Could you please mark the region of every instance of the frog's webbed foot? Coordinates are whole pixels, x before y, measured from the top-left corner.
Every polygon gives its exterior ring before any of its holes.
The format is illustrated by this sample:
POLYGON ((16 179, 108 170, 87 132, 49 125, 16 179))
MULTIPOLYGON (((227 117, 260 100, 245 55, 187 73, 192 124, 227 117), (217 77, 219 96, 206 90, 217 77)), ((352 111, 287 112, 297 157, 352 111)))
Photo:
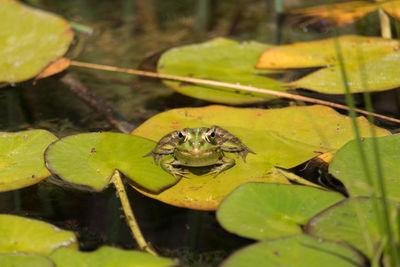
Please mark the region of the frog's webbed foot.
POLYGON ((243 150, 241 151, 236 152, 236 155, 240 155, 245 163, 246 163, 246 158, 248 153, 257 154, 251 150, 251 149, 246 146, 245 146, 243 150))
POLYGON ((219 164, 214 167, 207 173, 201 176, 203 176, 213 174, 214 174, 214 178, 220 174, 222 172, 228 169, 229 169, 235 165, 235 160, 227 157, 223 157, 219 162, 216 163, 219 164))
POLYGON ((160 163, 161 167, 167 172, 174 176, 175 180, 179 180, 178 176, 188 178, 191 178, 186 175, 190 173, 186 171, 185 171, 181 168, 174 167, 178 165, 180 163, 173 158, 169 158, 171 159, 162 159, 160 163))

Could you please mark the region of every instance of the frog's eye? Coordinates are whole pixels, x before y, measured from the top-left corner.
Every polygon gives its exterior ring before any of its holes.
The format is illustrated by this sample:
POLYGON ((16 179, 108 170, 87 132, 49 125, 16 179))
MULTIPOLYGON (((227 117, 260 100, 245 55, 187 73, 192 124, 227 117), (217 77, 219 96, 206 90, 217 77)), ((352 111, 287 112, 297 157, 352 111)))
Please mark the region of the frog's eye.
POLYGON ((182 132, 179 132, 178 136, 180 139, 184 138, 184 134, 183 136, 182 132))
POLYGON ((215 136, 215 132, 214 131, 210 133, 208 131, 205 137, 206 141, 210 143, 211 143, 212 140, 210 139, 213 139, 215 136))

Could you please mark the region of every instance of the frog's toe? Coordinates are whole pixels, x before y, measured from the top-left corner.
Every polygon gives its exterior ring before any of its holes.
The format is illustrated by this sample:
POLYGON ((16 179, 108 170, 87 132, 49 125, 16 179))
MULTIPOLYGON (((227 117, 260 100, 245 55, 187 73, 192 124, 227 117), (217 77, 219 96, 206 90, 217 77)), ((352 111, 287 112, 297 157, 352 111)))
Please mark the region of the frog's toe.
POLYGON ((177 175, 181 177, 189 178, 191 178, 186 175, 190 173, 181 169, 174 169, 174 170, 171 174, 178 180, 180 179, 176 177, 178 176, 177 175))

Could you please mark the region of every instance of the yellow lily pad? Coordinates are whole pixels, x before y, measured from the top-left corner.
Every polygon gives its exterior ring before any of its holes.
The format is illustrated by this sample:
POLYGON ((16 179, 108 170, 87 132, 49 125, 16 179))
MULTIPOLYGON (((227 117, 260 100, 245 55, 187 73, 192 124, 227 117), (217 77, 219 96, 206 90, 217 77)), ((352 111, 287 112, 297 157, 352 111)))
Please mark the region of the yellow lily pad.
POLYGON ((354 1, 350 2, 332 4, 315 6, 301 9, 294 10, 290 12, 293 15, 300 16, 304 18, 318 18, 327 22, 335 23, 337 26, 342 27, 349 24, 353 23, 357 20, 374 11, 379 7, 377 4, 372 1, 354 1))
POLYGON ((1 20, 0 25, 0 82, 17 82, 32 78, 42 71, 49 63, 65 54, 73 38, 73 32, 70 28, 68 22, 60 17, 51 13, 32 8, 13 0, 0 0, 0 16, 1 20))
MULTIPOLYGON (((157 115, 148 120, 132 132, 132 134, 150 139, 156 142, 167 133, 178 129, 200 127, 208 127, 212 125, 217 125, 227 130, 238 138, 257 154, 249 154, 246 163, 237 157, 235 166, 220 174, 215 179, 212 175, 205 176, 189 175, 191 179, 183 178, 174 186, 158 194, 152 194, 141 191, 149 196, 175 206, 206 210, 215 210, 221 201, 232 191, 241 184, 249 182, 289 183, 288 179, 281 173, 276 171, 275 167, 290 168, 308 160, 323 152, 335 151, 354 137, 350 119, 325 106, 292 107, 268 110, 249 108, 235 108, 215 105, 201 108, 184 108, 171 110, 157 115)), ((363 136, 370 136, 369 131, 370 125, 364 117, 358 117, 358 123, 363 136)), ((387 130, 376 128, 377 133, 380 137, 391 133, 387 130)), ((143 159, 152 162, 152 158, 148 157, 143 159)), ((235 157, 231 153, 225 153, 229 157, 235 157)), ((153 163, 152 168, 161 168, 153 163)), ((165 172, 165 175, 171 175, 165 172)))
MULTIPOLYGON (((333 38, 329 38, 321 40, 305 42, 300 42, 286 45, 271 47, 264 52, 260 58, 256 66, 257 68, 278 69, 303 68, 327 66, 338 64, 337 53, 333 38)), ((400 41, 375 37, 367 37, 352 35, 338 37, 338 40, 346 63, 357 62, 361 60, 357 53, 357 49, 361 52, 365 59, 371 60, 396 51, 400 49, 400 41)))
POLYGON ((32 130, 14 133, 0 132, 0 192, 5 191, 13 190, 29 186, 39 182, 51 175, 50 174, 45 165, 44 158, 44 152, 48 145, 58 139, 54 135, 47 131, 43 130, 32 130))

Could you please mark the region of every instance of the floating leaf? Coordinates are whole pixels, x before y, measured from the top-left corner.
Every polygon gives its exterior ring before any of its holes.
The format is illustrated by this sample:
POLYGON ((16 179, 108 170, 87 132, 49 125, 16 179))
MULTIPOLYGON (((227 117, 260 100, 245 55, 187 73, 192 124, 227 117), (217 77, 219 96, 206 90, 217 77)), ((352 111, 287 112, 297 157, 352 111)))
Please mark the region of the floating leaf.
MULTIPOLYGON (((281 85, 280 81, 265 77, 265 74, 273 72, 256 70, 254 66, 262 52, 270 46, 261 43, 251 42, 240 43, 227 39, 219 38, 200 44, 185 46, 172 49, 163 54, 158 63, 158 72, 164 74, 168 74, 219 81, 266 88, 279 91, 287 91, 281 85)), ((166 84, 178 92, 192 97, 220 103, 237 104, 251 103, 263 101, 276 97, 262 94, 253 93, 225 88, 187 84, 179 82, 165 81, 166 84)))
POLYGON ((33 130, 14 133, 0 132, 0 191, 7 191, 26 187, 39 182, 51 175, 45 167, 43 154, 48 145, 58 139, 54 135, 44 130, 33 130))
MULTIPOLYGON (((289 168, 296 166, 323 152, 334 151, 353 138, 353 132, 350 119, 327 107, 322 106, 292 107, 268 110, 249 108, 235 108, 220 106, 210 106, 202 108, 188 108, 176 109, 156 115, 137 128, 132 134, 151 139, 156 142, 167 133, 178 129, 200 127, 208 127, 212 125, 217 125, 225 129, 242 140, 249 148, 255 151, 257 155, 249 154, 246 163, 237 157, 235 166, 219 175, 215 178, 211 175, 205 176, 190 175, 191 179, 183 178, 174 186, 156 195, 152 194, 147 195, 173 205, 195 209, 214 210, 228 194, 241 184, 249 182, 288 183, 288 181, 281 173, 274 171, 274 166, 289 168)), ((359 117, 358 122, 363 135, 368 136, 370 125, 364 117, 359 117)), ((149 157, 144 159, 153 165, 148 167, 148 171, 161 168, 152 163, 153 159, 149 157)), ((376 127, 378 135, 387 135, 391 132, 376 127)), ((227 157, 233 157, 231 153, 227 153, 227 157)), ((164 175, 171 176, 170 174, 163 172, 164 175)))
POLYGON ((295 16, 293 19, 295 24, 300 24, 308 26, 316 25, 324 27, 326 23, 335 23, 338 27, 342 27, 352 23, 370 13, 375 11, 379 8, 381 8, 393 17, 399 19, 400 17, 400 1, 396 0, 378 0, 374 1, 357 1, 315 6, 291 11, 290 14, 295 16))
POLYGON ((288 266, 309 267, 330 266, 334 267, 339 266, 364 266, 366 261, 355 251, 345 246, 338 243, 318 239, 305 235, 298 235, 290 237, 269 241, 259 242, 238 251, 231 255, 220 267, 224 267, 271 266, 288 266))
POLYGON ((51 63, 41 72, 35 77, 35 80, 37 80, 45 78, 61 72, 70 66, 70 60, 66 58, 60 58, 55 61, 51 63))
POLYGON ((391 16, 397 19, 400 19, 400 1, 396 0, 392 1, 386 0, 388 1, 382 1, 380 0, 380 7, 387 13, 391 16))
POLYGON ((248 183, 241 186, 236 189, 222 201, 217 211, 217 218, 221 225, 227 230, 241 236, 260 240, 265 239, 270 239, 302 233, 302 225, 305 225, 309 219, 321 211, 343 199, 344 197, 338 193, 325 191, 304 186, 255 183, 248 183))
POLYGON ((111 133, 104 132, 102 133, 91 133, 75 135, 63 138, 49 146, 45 155, 45 160, 50 171, 67 181, 76 184, 86 186, 97 191, 103 190, 109 183, 114 170, 117 169, 131 179, 133 183, 146 189, 153 192, 157 192, 177 182, 174 177, 165 175, 165 172, 158 168, 154 168, 152 162, 143 159, 143 155, 149 152, 155 145, 155 143, 146 139, 135 136, 125 134, 111 133))
MULTIPOLYGON (((392 89, 400 86, 400 51, 381 56, 382 57, 369 60, 362 66, 356 63, 349 63, 345 62, 344 69, 346 72, 348 83, 351 93, 358 93, 367 91, 380 91, 392 89)), ((344 94, 345 91, 340 66, 335 66, 322 69, 312 73, 298 80, 288 84, 290 86, 312 89, 322 93, 339 94, 344 94)), ((368 57, 368 55, 364 55, 364 57, 368 57)))
POLYGON ((20 254, 16 253, 11 253, 9 254, 0 254, 0 266, 5 267, 53 267, 55 266, 53 262, 45 256, 37 255, 20 254))
POLYGON ((60 17, 50 13, 29 7, 13 0, 1 0, 0 19, 1 17, 0 30, 0 81, 9 82, 19 82, 34 77, 46 67, 49 63, 65 54, 73 38, 73 33, 66 21, 60 17))
MULTIPOLYGON (((321 40, 296 43, 268 48, 261 56, 256 66, 258 68, 280 69, 317 67, 338 65, 337 52, 333 38, 329 38, 321 40)), ((378 58, 396 51, 400 49, 400 41, 375 37, 368 37, 351 35, 337 37, 337 40, 340 45, 343 56, 346 63, 357 62, 361 61, 360 54, 364 59, 369 61, 378 58)))
POLYGON ((47 254, 59 247, 77 247, 76 238, 73 232, 65 231, 58 228, 50 224, 36 220, 26 218, 12 215, 0 215, 0 253, 18 252, 22 252, 42 254, 47 254))
POLYGON ((291 11, 290 14, 303 17, 304 18, 313 18, 315 17, 327 22, 331 22, 335 24, 340 27, 350 24, 370 13, 374 11, 378 8, 377 4, 372 2, 366 1, 352 1, 354 2, 339 3, 324 5, 315 6, 291 11))
MULTIPOLYGON (((342 181, 349 189, 349 193, 354 196, 369 196, 373 189, 369 184, 366 176, 356 140, 353 140, 344 145, 335 155, 329 167, 329 172, 335 177, 342 181)), ((400 161, 398 148, 400 147, 400 135, 396 134, 376 139, 379 153, 378 154, 383 172, 383 176, 386 186, 386 190, 388 197, 394 200, 400 201, 400 161)), ((362 145, 366 158, 366 168, 368 168, 372 179, 377 186, 378 177, 372 138, 366 138, 362 140, 362 145)), ((380 192, 375 189, 375 193, 379 196, 380 192)))
MULTIPOLYGON (((379 224, 379 220, 377 218, 377 214, 371 199, 365 198, 360 198, 356 199, 347 199, 329 208, 310 220, 306 226, 305 231, 311 235, 324 238, 324 239, 342 241, 347 243, 358 249, 366 255, 372 257, 374 252, 380 248, 383 237, 380 235, 379 224), (359 210, 362 215, 362 219, 367 229, 363 228, 357 213, 356 210, 355 201, 358 201, 359 210), (371 251, 368 247, 368 242, 365 238, 367 235, 372 244, 371 251)), ((391 215, 394 216, 396 207, 399 203, 391 203, 391 215)), ((396 230, 397 232, 397 224, 393 224, 396 230)))
MULTIPOLYGON (((344 61, 344 68, 346 72, 348 85, 352 93, 364 92, 365 90, 374 91, 380 91, 395 88, 400 86, 400 42, 396 40, 390 40, 381 38, 353 36, 342 36, 337 39, 341 50, 344 61)), ((337 49, 333 38, 323 40, 298 43, 271 48, 264 52, 256 66, 260 68, 293 68, 316 67, 328 66, 287 84, 286 86, 297 88, 305 88, 328 94, 345 94, 341 67, 338 63, 337 54, 337 49)))
POLYGON ((115 266, 160 267, 175 266, 175 264, 172 260, 142 252, 123 250, 111 247, 104 246, 92 252, 82 252, 68 248, 62 248, 58 249, 51 254, 50 257, 56 263, 57 267, 68 267, 72 266, 77 267, 96 266, 111 267, 115 266))

